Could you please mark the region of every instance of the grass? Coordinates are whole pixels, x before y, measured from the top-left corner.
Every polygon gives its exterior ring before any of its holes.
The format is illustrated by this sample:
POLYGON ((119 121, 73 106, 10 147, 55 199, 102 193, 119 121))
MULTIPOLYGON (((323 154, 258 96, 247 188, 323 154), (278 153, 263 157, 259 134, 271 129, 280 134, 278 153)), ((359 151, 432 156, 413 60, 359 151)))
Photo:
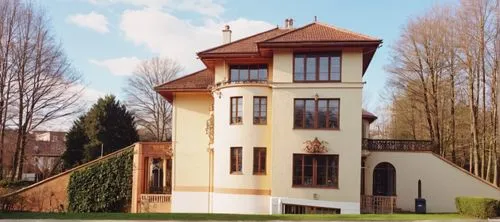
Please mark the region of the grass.
POLYGON ((146 213, 138 214, 116 213, 27 213, 15 212, 13 213, 0 213, 0 219, 64 219, 115 220, 217 220, 224 221, 247 220, 258 221, 281 220, 323 220, 334 221, 338 220, 347 221, 358 221, 363 220, 378 221, 399 220, 397 221, 408 220, 441 220, 464 219, 470 219, 470 218, 456 214, 372 214, 350 215, 346 214, 342 215, 250 215, 228 214, 204 214, 182 213, 146 213))

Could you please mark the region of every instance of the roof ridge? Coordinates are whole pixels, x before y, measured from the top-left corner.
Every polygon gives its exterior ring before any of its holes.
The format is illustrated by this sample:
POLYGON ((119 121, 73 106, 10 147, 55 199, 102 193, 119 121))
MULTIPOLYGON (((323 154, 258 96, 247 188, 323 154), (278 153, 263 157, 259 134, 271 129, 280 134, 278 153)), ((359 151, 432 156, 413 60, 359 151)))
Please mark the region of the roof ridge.
POLYGON ((303 29, 316 23, 313 22, 311 23, 310 23, 299 28, 294 29, 279 35, 272 38, 267 39, 263 41, 259 41, 262 42, 266 42, 280 37, 303 29))
POLYGON ((281 29, 279 27, 275 27, 273 28, 262 32, 256 33, 256 34, 245 37, 232 42, 227 43, 210 48, 196 53, 197 55, 202 54, 208 51, 210 51, 224 47, 232 44, 240 42, 259 35, 273 31, 277 29, 281 29))
POLYGON ((183 79, 188 77, 191 76, 195 75, 199 73, 207 70, 210 71, 208 68, 205 68, 194 72, 180 77, 164 83, 157 86, 153 87, 153 89, 157 89, 162 87, 167 84, 183 79))
POLYGON ((356 32, 343 28, 335 26, 325 23, 317 21, 313 22, 313 23, 327 27, 335 29, 341 31, 349 33, 355 35, 357 35, 374 40, 381 40, 381 39, 376 37, 360 33, 356 32))

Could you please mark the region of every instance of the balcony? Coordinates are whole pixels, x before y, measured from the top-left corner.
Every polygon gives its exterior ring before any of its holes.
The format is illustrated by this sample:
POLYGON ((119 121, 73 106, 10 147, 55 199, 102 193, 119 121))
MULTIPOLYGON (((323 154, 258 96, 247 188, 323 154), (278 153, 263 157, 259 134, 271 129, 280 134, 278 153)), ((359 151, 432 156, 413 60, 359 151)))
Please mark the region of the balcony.
POLYGON ((400 151, 407 152, 428 152, 433 151, 433 145, 432 141, 424 140, 402 140, 380 139, 366 139, 366 138, 362 140, 362 149, 369 151, 393 151, 402 152, 400 151))
POLYGON ((209 89, 214 90, 227 87, 238 86, 268 86, 270 83, 270 81, 266 80, 252 80, 236 81, 232 81, 224 80, 226 81, 221 81, 209 86, 209 89))

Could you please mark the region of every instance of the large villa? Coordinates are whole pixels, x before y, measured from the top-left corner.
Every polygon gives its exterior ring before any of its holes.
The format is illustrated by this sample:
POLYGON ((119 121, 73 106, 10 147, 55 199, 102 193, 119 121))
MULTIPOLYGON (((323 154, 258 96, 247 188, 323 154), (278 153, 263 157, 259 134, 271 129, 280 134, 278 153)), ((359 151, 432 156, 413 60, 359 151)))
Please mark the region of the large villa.
MULTIPOLYGON (((472 174, 433 152, 433 144, 428 141, 374 139, 369 136, 370 124, 378 118, 362 108, 363 77, 383 40, 315 21, 302 27, 294 27, 292 19, 287 19, 284 25, 235 41, 231 41, 231 29, 227 25, 222 31, 223 44, 196 54, 207 68, 155 87, 156 91, 173 105, 172 141, 168 143, 139 142, 134 145, 133 160, 130 212, 164 212, 266 214, 338 214, 412 212, 456 212, 455 197, 462 196, 500 197, 500 188, 472 174)), ((16 193, 28 197, 39 193, 51 195, 42 199, 43 206, 26 205, 24 210, 51 211, 68 207, 67 186, 71 173, 107 158, 103 157, 21 190, 16 193)))
MULTIPOLYGON (((301 27, 293 27, 293 19, 287 19, 283 27, 277 27, 233 42, 229 25, 222 30, 223 45, 199 52, 198 56, 207 68, 156 87, 156 91, 173 104, 172 159, 168 161, 169 171, 156 186, 171 186, 171 212, 243 213, 258 214, 305 213, 342 213, 414 211, 420 180, 422 198, 427 200, 427 212, 455 212, 454 197, 462 195, 500 197, 500 191, 497 187, 471 174, 432 152, 432 144, 424 141, 373 140, 368 135, 370 124, 377 119, 375 115, 362 109, 363 78, 377 49, 381 46, 383 40, 318 22, 314 22, 301 27)), ((151 166, 162 160, 150 159, 151 166)), ((157 181, 150 172, 151 181, 157 181)))

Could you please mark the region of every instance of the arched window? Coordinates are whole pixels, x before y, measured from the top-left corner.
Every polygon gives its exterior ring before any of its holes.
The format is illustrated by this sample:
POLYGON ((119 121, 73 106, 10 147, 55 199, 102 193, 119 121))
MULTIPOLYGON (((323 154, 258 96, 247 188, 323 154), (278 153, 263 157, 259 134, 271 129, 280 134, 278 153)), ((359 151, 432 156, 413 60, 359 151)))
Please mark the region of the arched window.
POLYGON ((378 196, 396 196, 396 173, 395 169, 393 165, 387 162, 382 162, 377 165, 374 169, 373 176, 373 195, 378 196))
POLYGON ((149 188, 150 193, 163 193, 164 182, 163 179, 163 163, 162 159, 158 158, 154 158, 152 162, 151 173, 151 177, 150 190, 149 188))

